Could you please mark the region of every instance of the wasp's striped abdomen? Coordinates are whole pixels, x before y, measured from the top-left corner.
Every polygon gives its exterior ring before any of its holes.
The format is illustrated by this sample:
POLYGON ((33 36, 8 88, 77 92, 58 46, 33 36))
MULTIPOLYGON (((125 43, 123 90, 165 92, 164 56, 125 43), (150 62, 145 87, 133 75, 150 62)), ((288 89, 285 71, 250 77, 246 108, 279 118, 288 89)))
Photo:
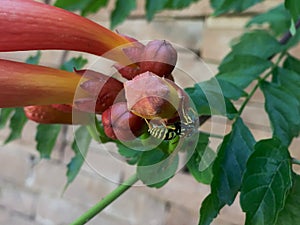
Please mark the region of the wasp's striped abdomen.
POLYGON ((170 140, 174 139, 178 134, 179 136, 181 132, 181 128, 180 123, 176 123, 170 126, 162 126, 152 127, 148 129, 149 133, 154 137, 163 140, 170 140))

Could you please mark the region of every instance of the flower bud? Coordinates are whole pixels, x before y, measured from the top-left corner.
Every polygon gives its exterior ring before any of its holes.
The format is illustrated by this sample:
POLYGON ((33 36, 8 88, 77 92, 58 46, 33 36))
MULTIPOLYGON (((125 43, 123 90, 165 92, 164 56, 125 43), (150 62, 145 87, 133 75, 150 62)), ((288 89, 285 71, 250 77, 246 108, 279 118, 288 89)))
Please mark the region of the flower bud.
POLYGON ((166 79, 159 77, 154 74, 150 72, 146 72, 137 76, 132 80, 124 83, 125 94, 127 102, 128 109, 133 113, 143 118, 148 119, 161 118, 165 119, 172 118, 176 115, 181 100, 176 89, 173 85, 166 81, 166 79))
POLYGON ((104 130, 107 136, 113 139, 117 139, 123 141, 128 141, 133 140, 140 135, 145 131, 146 124, 143 118, 137 116, 130 112, 127 108, 126 102, 120 102, 113 105, 103 112, 102 117, 102 121, 104 128, 104 130))
POLYGON ((137 64, 133 64, 126 66, 122 66, 121 64, 117 63, 115 64, 114 65, 114 66, 123 77, 129 80, 133 79, 136 76, 140 74, 140 67, 138 66, 138 62, 137 64))
POLYGON ((137 75, 141 73, 140 70, 140 63, 141 57, 144 51, 145 46, 136 40, 134 39, 135 41, 132 46, 124 48, 123 47, 123 51, 128 58, 129 58, 132 63, 133 64, 125 65, 125 66, 119 63, 116 63, 114 66, 123 77, 127 79, 131 79, 133 78, 137 75))
POLYGON ((173 70, 176 64, 177 60, 177 52, 172 45, 168 42, 164 40, 153 40, 148 43, 145 48, 142 56, 141 59, 140 67, 141 73, 147 71, 152 72, 159 76, 166 76, 170 74, 173 70))
POLYGON ((84 78, 87 78, 87 80, 80 84, 81 89, 85 91, 88 95, 87 97, 83 97, 75 100, 74 104, 77 109, 88 112, 97 113, 102 113, 112 105, 116 102, 124 101, 125 98, 123 90, 123 83, 122 83, 114 78, 105 75, 94 71, 88 70, 83 71, 79 71, 79 73, 84 75, 84 78))

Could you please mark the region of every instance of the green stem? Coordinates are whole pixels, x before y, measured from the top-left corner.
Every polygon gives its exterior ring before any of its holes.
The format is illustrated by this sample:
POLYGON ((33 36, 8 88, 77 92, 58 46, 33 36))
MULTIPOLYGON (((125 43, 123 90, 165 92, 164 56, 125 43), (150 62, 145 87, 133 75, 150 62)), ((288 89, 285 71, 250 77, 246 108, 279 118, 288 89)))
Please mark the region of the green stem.
POLYGON ((300 165, 300 160, 295 158, 292 158, 292 164, 300 165))
POLYGON ((127 180, 110 193, 102 199, 102 200, 92 207, 82 215, 70 224, 71 225, 82 225, 86 223, 99 213, 106 207, 110 204, 115 200, 127 190, 135 183, 139 180, 136 174, 135 174, 132 176, 127 180))
POLYGON ((261 78, 259 78, 257 83, 251 91, 241 106, 239 110, 237 115, 240 116, 242 113, 244 109, 255 93, 259 87, 262 81, 266 80, 272 73, 274 69, 278 66, 284 56, 285 56, 286 52, 282 52, 275 63, 273 65, 268 73, 261 78))

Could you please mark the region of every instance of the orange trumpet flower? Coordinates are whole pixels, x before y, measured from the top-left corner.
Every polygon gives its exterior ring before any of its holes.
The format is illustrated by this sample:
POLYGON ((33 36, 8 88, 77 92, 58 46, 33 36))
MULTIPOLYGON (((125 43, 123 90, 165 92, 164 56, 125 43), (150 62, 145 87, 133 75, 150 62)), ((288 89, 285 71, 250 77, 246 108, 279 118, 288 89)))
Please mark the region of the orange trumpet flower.
MULTIPOLYGON (((54 49, 61 50, 71 50, 85 52, 97 55, 102 55, 117 47, 131 43, 129 39, 111 31, 104 27, 83 17, 77 15, 68 11, 48 5, 31 0, 1 0, 0 9, 0 52, 7 51, 38 50, 54 49)), ((105 57, 118 61, 124 60, 125 56, 120 49, 119 54, 107 54, 105 57)))

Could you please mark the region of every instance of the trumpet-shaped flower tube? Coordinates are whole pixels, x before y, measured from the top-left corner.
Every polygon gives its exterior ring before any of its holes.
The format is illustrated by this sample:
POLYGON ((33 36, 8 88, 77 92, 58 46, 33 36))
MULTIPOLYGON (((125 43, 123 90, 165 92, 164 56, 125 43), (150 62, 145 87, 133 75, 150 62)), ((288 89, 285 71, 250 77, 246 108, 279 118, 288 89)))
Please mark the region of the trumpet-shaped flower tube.
POLYGON ((29 119, 38 123, 49 124, 56 124, 54 123, 63 124, 71 124, 73 123, 72 118, 72 112, 63 112, 51 106, 53 105, 47 105, 43 106, 30 106, 24 107, 24 110, 25 114, 29 119))
POLYGON ((0 60, 0 90, 1 95, 0 102, 0 108, 11 107, 16 107, 34 105, 62 104, 67 103, 72 103, 73 101, 75 90, 81 78, 81 76, 77 74, 60 70, 50 68, 5 60, 0 60))
MULTIPOLYGON (((30 0, 1 0, 0 7, 0 51, 42 50, 50 49, 65 50, 70 50, 86 52, 97 55, 102 55, 113 49, 122 45, 131 43, 129 39, 111 31, 85 18, 59 8, 30 0)), ((117 61, 121 61, 125 56, 120 49, 117 54, 108 54, 104 56, 117 61)))

